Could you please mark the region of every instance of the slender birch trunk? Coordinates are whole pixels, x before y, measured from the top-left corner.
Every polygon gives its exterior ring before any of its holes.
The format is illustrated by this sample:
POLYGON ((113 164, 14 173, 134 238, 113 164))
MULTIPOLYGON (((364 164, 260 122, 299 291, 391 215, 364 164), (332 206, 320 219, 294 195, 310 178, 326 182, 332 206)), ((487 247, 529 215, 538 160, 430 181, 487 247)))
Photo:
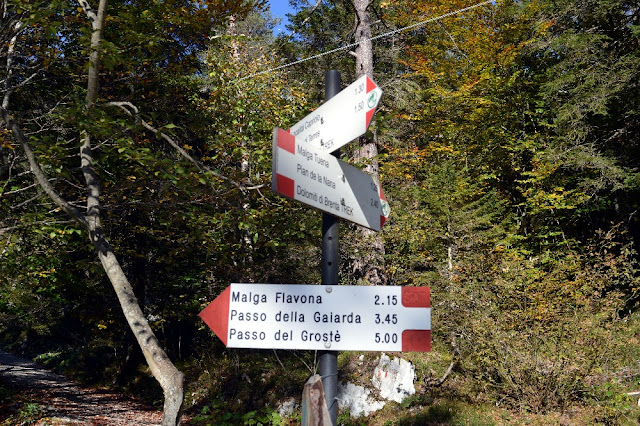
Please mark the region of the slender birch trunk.
MULTIPOLYGON (((105 271, 115 291, 126 319, 138 342, 151 372, 163 389, 164 397, 163 425, 175 425, 179 423, 181 406, 183 401, 183 375, 173 364, 162 348, 142 311, 131 286, 102 229, 99 180, 93 166, 91 136, 85 131, 81 131, 81 166, 88 190, 86 218, 90 237, 105 271)), ((96 102, 99 91, 99 73, 100 51, 107 0, 100 0, 97 13, 93 11, 85 0, 78 1, 92 24, 92 30, 86 100, 86 106, 89 110, 96 102)))
MULTIPOLYGON (((161 346, 149 324, 135 296, 133 289, 104 233, 101 223, 101 212, 99 178, 93 167, 92 139, 90 134, 84 130, 80 130, 81 142, 80 153, 81 167, 87 187, 86 213, 84 213, 61 197, 50 183, 28 142, 27 137, 8 111, 10 93, 7 92, 0 108, 0 116, 23 149, 38 183, 53 202, 85 228, 116 294, 125 317, 136 338, 152 374, 162 387, 164 394, 164 408, 162 424, 166 426, 179 424, 183 397, 183 375, 173 364, 161 346)), ((102 39, 107 0, 100 0, 97 10, 94 10, 86 0, 79 0, 79 4, 91 23, 92 31, 87 79, 86 110, 92 109, 98 98, 99 82, 100 43, 102 39)))

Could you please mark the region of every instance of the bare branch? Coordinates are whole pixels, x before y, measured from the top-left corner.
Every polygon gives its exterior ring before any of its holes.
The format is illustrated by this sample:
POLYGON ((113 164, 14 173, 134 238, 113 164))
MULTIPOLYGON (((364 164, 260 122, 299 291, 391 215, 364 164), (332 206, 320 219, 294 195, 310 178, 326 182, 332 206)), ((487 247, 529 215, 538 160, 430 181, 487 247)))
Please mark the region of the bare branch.
POLYGON ((16 211, 14 210, 18 210, 24 206, 29 204, 40 197, 40 194, 36 194, 36 195, 16 205, 14 205, 10 206, 10 209, 16 211))
POLYGON ((468 57, 460 48, 458 44, 453 36, 447 29, 445 25, 444 26, 441 22, 437 22, 442 29, 447 35, 452 43, 453 43, 455 50, 459 52, 467 61, 467 62, 471 62, 470 61, 468 57))
MULTIPOLYGON (((2 103, 3 107, 8 108, 9 103, 9 99, 15 90, 26 85, 34 78, 40 73, 38 72, 34 72, 29 76, 22 80, 17 84, 10 87, 8 86, 9 78, 5 79, 5 84, 6 88, 4 97, 2 103)), ((8 67, 11 59, 7 58, 8 67)), ((7 73, 11 75, 11 70, 8 70, 7 73)))
POLYGON ((313 7, 309 14, 303 21, 300 26, 304 26, 309 20, 313 14, 319 6, 320 5, 322 0, 317 0, 316 4, 313 7))
POLYGON ((456 337, 455 334, 452 338, 451 347, 452 345, 453 354, 451 362, 447 369, 443 375, 440 379, 435 379, 431 378, 423 380, 426 386, 431 387, 439 387, 444 383, 451 373, 454 367, 458 362, 460 357, 460 353, 456 341, 456 337))
POLYGON ((76 223, 76 222, 69 220, 53 220, 55 221, 48 220, 40 221, 32 222, 25 224, 18 225, 2 228, 0 228, 0 236, 8 232, 20 229, 29 228, 34 226, 47 225, 71 224, 76 223))
MULTIPOLYGON (((38 186, 38 183, 34 183, 34 184, 21 188, 15 190, 4 192, 0 195, 5 196, 6 196, 15 194, 23 192, 38 186)), ((55 181, 55 179, 50 179, 50 181, 55 181)))
POLYGON ((381 23, 384 27, 388 29, 390 28, 385 22, 382 16, 379 12, 378 10, 372 2, 371 7, 374 13, 378 19, 378 21, 374 23, 381 23))

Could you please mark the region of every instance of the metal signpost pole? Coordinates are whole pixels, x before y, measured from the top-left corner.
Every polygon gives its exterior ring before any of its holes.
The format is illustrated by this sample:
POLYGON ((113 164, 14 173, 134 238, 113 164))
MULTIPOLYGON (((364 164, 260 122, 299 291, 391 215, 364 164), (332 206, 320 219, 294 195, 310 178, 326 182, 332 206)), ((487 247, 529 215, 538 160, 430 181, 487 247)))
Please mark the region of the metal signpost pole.
MULTIPOLYGON (((322 263, 321 267, 322 285, 335 285, 339 284, 339 218, 323 212, 322 219, 322 263)), ((321 351, 319 355, 319 368, 324 388, 325 398, 333 426, 337 424, 337 396, 338 384, 337 351, 321 351)), ((325 102, 340 92, 341 88, 340 73, 335 70, 326 71, 325 78, 325 102)), ((334 155, 339 157, 339 151, 335 151, 334 155)))

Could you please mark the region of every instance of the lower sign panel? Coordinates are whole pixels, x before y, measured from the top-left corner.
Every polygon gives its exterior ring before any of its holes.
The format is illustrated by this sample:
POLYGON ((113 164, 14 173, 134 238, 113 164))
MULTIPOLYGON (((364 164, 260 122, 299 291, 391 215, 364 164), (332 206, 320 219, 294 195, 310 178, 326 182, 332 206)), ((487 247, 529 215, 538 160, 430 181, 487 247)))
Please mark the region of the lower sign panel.
POLYGON ((227 346, 237 348, 357 351, 430 351, 430 293, 428 287, 344 286, 258 284, 231 284, 219 297, 200 313, 201 317, 227 346))

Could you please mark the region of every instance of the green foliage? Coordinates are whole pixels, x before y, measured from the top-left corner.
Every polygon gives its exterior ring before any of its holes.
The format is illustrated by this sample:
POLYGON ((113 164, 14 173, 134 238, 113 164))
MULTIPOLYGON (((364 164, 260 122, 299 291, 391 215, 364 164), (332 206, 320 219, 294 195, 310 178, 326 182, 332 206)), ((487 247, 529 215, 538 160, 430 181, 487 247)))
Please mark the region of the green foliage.
POLYGON ((200 414, 193 417, 189 424, 199 425, 210 424, 230 426, 235 425, 251 425, 264 426, 268 425, 279 426, 283 424, 281 416, 275 411, 266 409, 258 411, 256 410, 245 413, 233 413, 228 411, 224 411, 222 403, 215 404, 211 407, 207 405, 203 407, 200 414), (212 410, 217 413, 212 414, 212 410))
POLYGON ((0 388, 0 425, 6 426, 19 424, 26 425, 36 424, 42 418, 46 411, 44 407, 40 404, 31 400, 28 396, 22 395, 14 389, 2 385, 0 388))
MULTIPOLYGON (((396 408, 406 410, 387 424, 489 424, 481 404, 473 414, 458 398, 507 407, 511 412, 490 413, 497 423, 521 420, 513 414, 567 412, 580 405, 594 412, 586 422, 632 423, 639 417, 624 394, 638 387, 638 220, 638 84, 638 12, 636 6, 617 0, 498 2, 376 42, 376 80, 386 91, 376 123, 382 184, 393 212, 383 231, 387 271, 394 284, 432 287, 433 354, 411 356, 421 375, 420 386, 440 375, 459 351, 452 381, 438 390, 422 389, 444 397, 436 402, 421 395, 396 408)), ((319 104, 324 70, 338 68, 347 84, 353 74, 351 57, 346 51, 271 74, 240 78, 351 42, 353 19, 350 2, 320 2, 317 9, 297 0, 291 20, 296 36, 273 39, 273 17, 261 11, 264 2, 133 1, 109 4, 101 69, 101 95, 96 108, 84 109, 89 26, 74 2, 9 1, 1 51, 7 56, 11 26, 21 19, 26 29, 16 41, 13 67, 0 69, 3 88, 14 88, 9 103, 57 192, 79 207, 86 201, 85 185, 77 153, 79 131, 88 131, 95 140, 95 164, 101 180, 104 226, 147 317, 172 358, 181 360, 192 378, 189 406, 196 424, 289 424, 272 410, 282 395, 299 397, 311 355, 281 355, 282 361, 259 351, 229 351, 222 347, 195 315, 231 282, 319 282, 320 214, 270 193, 272 127, 287 128, 319 104), (143 127, 141 119, 170 137, 200 165, 182 157, 159 133, 143 127), (110 100, 133 103, 140 115, 133 118, 109 104, 110 100)), ((60 214, 36 187, 22 152, 6 129, 0 135, 0 337, 15 349, 40 353, 40 360, 57 369, 83 368, 86 379, 114 383, 132 389, 149 389, 138 353, 84 232, 60 214)), ((465 2, 423 2, 406 0, 373 2, 375 33, 417 22, 469 5, 465 2)), ((341 422, 362 424, 342 412, 341 422)), ((350 280, 348 266, 343 265, 343 280, 350 280)))
MULTIPOLYGON (((563 25, 572 25, 584 15, 592 17, 591 11, 567 3, 554 9, 535 2, 518 4, 504 3, 481 9, 421 29, 410 37, 404 64, 411 73, 390 102, 395 112, 387 131, 392 137, 381 160, 383 185, 394 211, 385 239, 389 269, 397 283, 432 286, 434 341, 449 342, 456 336, 462 359, 458 372, 473 378, 477 391, 515 408, 535 412, 563 409, 587 397, 589 377, 603 377, 632 360, 620 347, 633 333, 620 325, 620 315, 628 315, 637 300, 637 263, 635 218, 611 221, 613 210, 635 209, 635 201, 619 204, 636 192, 634 173, 624 165, 635 147, 616 154, 587 121, 603 129, 616 121, 602 121, 604 104, 614 107, 615 93, 626 84, 628 72, 602 83, 586 62, 597 63, 596 56, 610 54, 603 48, 585 56, 586 46, 598 46, 604 39, 589 40, 591 25, 554 32, 563 25), (584 87, 566 81, 567 95, 560 102, 561 82, 581 75, 584 87), (549 10, 572 10, 560 24, 549 10), (601 332, 610 336, 603 348, 594 349, 601 332), (585 44, 565 44, 579 32, 585 44), (595 102, 596 94, 608 93, 605 104, 595 102), (598 359, 616 360, 609 365, 599 364, 598 359), (573 73, 578 59, 586 64, 573 73)), ((412 22, 418 12, 425 19, 455 8, 454 4, 406 2, 385 3, 387 12, 403 24, 412 22)), ((615 56, 607 73, 627 67, 630 57, 615 56)), ((635 107, 630 105, 628 114, 634 115, 635 107)))
POLYGON ((15 416, 10 417, 7 421, 26 425, 33 424, 40 418, 41 418, 45 408, 41 406, 37 403, 26 403, 18 411, 15 416))
POLYGON ((201 357, 197 360, 197 364, 185 365, 183 370, 195 378, 187 386, 186 392, 189 396, 184 404, 195 414, 191 424, 257 424, 290 425, 299 424, 300 418, 299 408, 286 418, 281 417, 275 408, 284 399, 301 395, 304 383, 311 373, 307 368, 314 366, 314 354, 307 351, 266 351, 232 350, 219 351, 218 346, 210 348, 215 350, 216 356, 201 357))

